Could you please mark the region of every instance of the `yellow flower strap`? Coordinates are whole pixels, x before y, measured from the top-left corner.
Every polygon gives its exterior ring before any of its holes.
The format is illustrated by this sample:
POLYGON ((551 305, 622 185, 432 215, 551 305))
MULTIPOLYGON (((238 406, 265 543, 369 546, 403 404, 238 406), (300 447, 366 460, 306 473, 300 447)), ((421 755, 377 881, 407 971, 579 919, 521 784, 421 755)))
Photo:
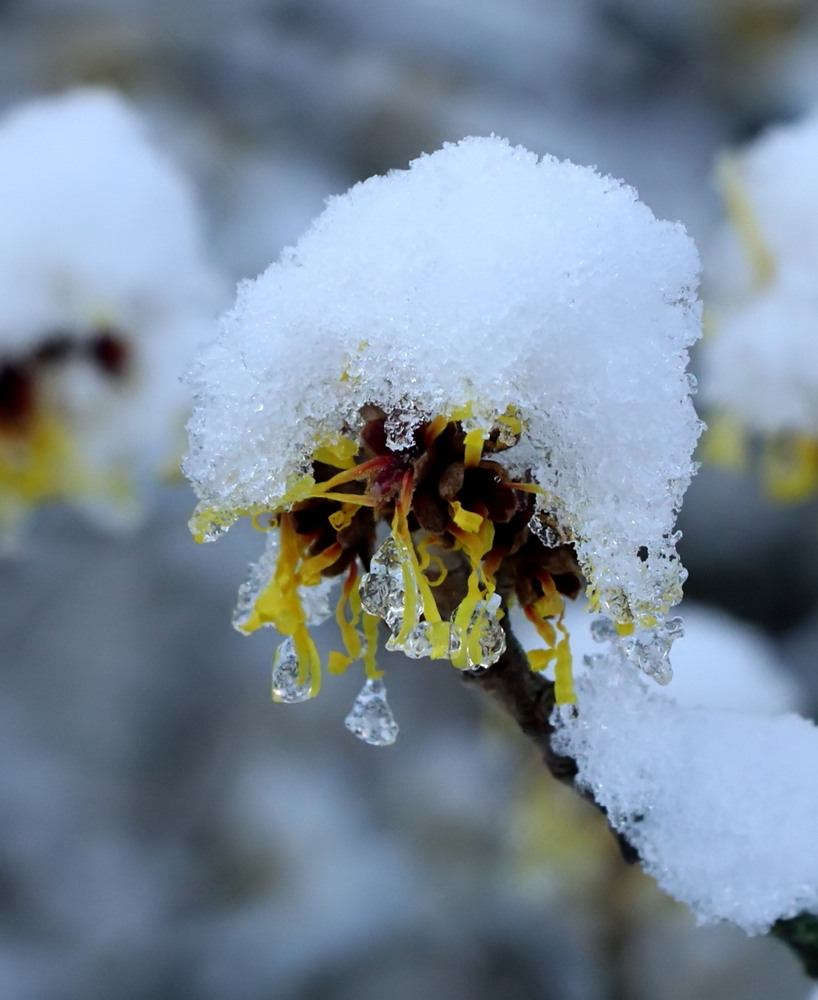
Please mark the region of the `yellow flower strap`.
POLYGON ((781 502, 800 502, 818 493, 818 441, 806 434, 779 435, 764 442, 761 458, 761 478, 768 495, 774 500, 781 502))
POLYGON ((376 679, 382 676, 382 671, 378 671, 375 662, 378 619, 363 611, 358 585, 358 571, 357 562, 352 562, 349 568, 336 609, 336 618, 346 652, 331 651, 327 661, 328 670, 332 673, 342 673, 356 660, 363 658, 367 676, 371 679, 376 679), (363 628, 363 640, 359 631, 360 623, 363 628))
POLYGON ((775 262, 765 238, 759 221, 751 203, 742 177, 738 160, 735 155, 725 154, 720 159, 717 165, 717 178, 730 220, 734 227, 751 266, 757 287, 762 289, 771 283, 775 274, 775 262))
POLYGON ((547 648, 530 651, 528 655, 532 669, 538 671, 546 669, 553 663, 555 672, 555 697, 558 705, 576 703, 573 681, 572 666, 568 632, 564 624, 565 607, 563 598, 558 592, 550 575, 545 572, 538 576, 543 589, 543 595, 532 604, 524 607, 523 611, 544 642, 547 648), (547 619, 556 618, 556 627, 547 619), (561 637, 557 639, 558 630, 561 637))
POLYGON ((392 536, 398 548, 404 585, 404 599, 403 618, 400 629, 393 644, 398 648, 404 645, 413 629, 419 624, 422 616, 429 627, 428 631, 432 649, 431 658, 448 658, 451 634, 447 623, 443 622, 428 580, 421 568, 408 525, 408 518, 414 487, 414 480, 411 472, 406 472, 403 477, 400 495, 396 503, 392 524, 392 536))

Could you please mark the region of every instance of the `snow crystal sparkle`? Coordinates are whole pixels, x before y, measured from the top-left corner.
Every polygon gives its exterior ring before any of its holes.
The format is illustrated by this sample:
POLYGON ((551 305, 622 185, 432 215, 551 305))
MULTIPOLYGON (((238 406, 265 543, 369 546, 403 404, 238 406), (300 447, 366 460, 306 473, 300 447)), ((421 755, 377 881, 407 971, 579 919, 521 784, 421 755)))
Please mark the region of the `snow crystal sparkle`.
POLYGON ((474 670, 498 661, 506 640, 500 622, 510 601, 519 601, 547 647, 531 659, 533 667, 555 666, 559 701, 571 701, 570 658, 562 618, 563 596, 576 596, 584 576, 592 607, 607 614, 623 632, 659 628, 669 607, 679 601, 684 574, 675 551, 674 519, 693 468, 690 458, 699 430, 685 373, 688 346, 699 334, 698 255, 681 226, 658 221, 628 187, 595 171, 534 154, 494 137, 466 139, 335 197, 307 233, 257 280, 241 284, 236 305, 222 320, 219 338, 203 351, 192 377, 197 399, 185 469, 201 500, 190 526, 199 540, 211 540, 241 516, 279 535, 278 554, 242 593, 241 630, 272 624, 293 643, 300 664, 297 684, 319 688, 320 664, 302 597, 329 577, 343 579, 336 617, 345 649, 329 654, 328 668, 336 672, 359 658, 373 680, 378 620, 392 632, 388 646, 474 670))

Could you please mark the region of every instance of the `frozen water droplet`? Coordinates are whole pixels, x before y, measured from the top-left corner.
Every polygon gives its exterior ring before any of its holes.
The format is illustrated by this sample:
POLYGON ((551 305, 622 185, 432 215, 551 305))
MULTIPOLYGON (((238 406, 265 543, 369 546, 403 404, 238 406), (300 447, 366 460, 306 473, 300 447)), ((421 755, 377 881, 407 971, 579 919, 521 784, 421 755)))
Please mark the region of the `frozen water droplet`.
POLYGON ((432 656, 435 643, 433 639, 433 631, 437 631, 437 643, 443 646, 443 655, 450 657, 460 651, 461 641, 459 633, 455 626, 449 623, 436 623, 434 627, 422 620, 409 633, 403 643, 399 644, 395 635, 391 636, 386 643, 386 648, 391 651, 400 650, 408 657, 416 659, 432 656), (444 625, 447 633, 447 638, 441 638, 440 631, 444 625))
POLYGON ((593 640, 598 643, 603 643, 617 640, 619 636, 616 626, 609 618, 603 617, 593 621, 590 627, 590 633, 593 640))
POLYGON ((311 683, 299 684, 298 679, 299 668, 297 656, 292 638, 288 635, 281 643, 275 653, 273 661, 272 682, 272 696, 275 701, 286 703, 298 703, 308 700, 311 695, 311 683))
POLYGON ((681 620, 677 618, 651 629, 640 629, 623 642, 623 647, 627 658, 643 672, 662 685, 668 684, 672 679, 673 674, 669 659, 670 650, 673 640, 682 633, 681 620))
POLYGON ((205 530, 201 531, 199 536, 203 542, 208 543, 216 540, 227 531, 230 525, 221 523, 211 523, 205 530))
POLYGON ((494 594, 486 600, 479 602, 475 608, 466 631, 467 667, 470 669, 478 667, 489 667, 498 661, 506 647, 506 637, 498 618, 498 614, 501 601, 499 595, 494 594), (477 640, 476 649, 474 642, 475 636, 477 640))
POLYGON ((480 666, 488 667, 496 663, 505 651, 506 647, 506 636, 501 626, 497 620, 484 614, 478 626, 480 628, 479 641, 481 652, 480 666))
POLYGON ((689 392, 691 396, 696 394, 698 390, 698 381, 696 377, 693 373, 689 372, 686 375, 686 377, 689 389, 689 392))
POLYGON ((540 541, 546 548, 554 548, 568 543, 570 540, 564 531, 555 523, 541 516, 535 515, 529 520, 529 527, 531 531, 540 541))
POLYGON ((345 727, 362 741, 374 746, 387 746, 395 742, 398 732, 398 727, 387 701, 385 686, 381 679, 368 679, 358 696, 351 711, 345 720, 345 727))
POLYGON ((656 643, 638 640, 634 643, 632 656, 635 663, 643 672, 662 685, 668 684, 672 679, 672 670, 668 656, 669 650, 656 643))
POLYGON ((659 630, 669 639, 671 643, 684 635, 684 626, 682 617, 677 616, 666 620, 659 630))
POLYGON ((359 592, 363 609, 369 614, 383 619, 393 632, 399 626, 402 619, 405 599, 404 575, 402 569, 402 557, 399 547, 391 535, 377 551, 371 560, 369 572, 363 575, 359 588, 359 592))
POLYGON ((399 644, 394 634, 386 641, 386 648, 391 651, 400 650, 408 657, 417 659, 430 656, 432 651, 432 644, 429 634, 429 625, 425 622, 419 622, 408 634, 405 641, 399 644))

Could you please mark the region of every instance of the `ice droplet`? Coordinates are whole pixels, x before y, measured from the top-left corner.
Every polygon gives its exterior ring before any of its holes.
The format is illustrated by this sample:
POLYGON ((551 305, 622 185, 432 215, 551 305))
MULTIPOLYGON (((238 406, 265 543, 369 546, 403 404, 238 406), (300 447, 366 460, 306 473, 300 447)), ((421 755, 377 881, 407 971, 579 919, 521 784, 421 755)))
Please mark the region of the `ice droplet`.
POLYGON ((676 617, 650 629, 639 629, 623 643, 623 648, 628 658, 641 670, 660 684, 665 685, 672 681, 673 674, 669 658, 670 649, 674 640, 683 634, 682 618, 676 617))
POLYGON ((395 742, 398 732, 398 727, 387 701, 385 686, 381 679, 368 679, 358 696, 351 711, 345 719, 345 727, 362 741, 374 746, 387 746, 395 742))
MULTIPOLYGON (((386 648, 391 651, 398 650, 404 653, 409 658, 418 659, 431 656, 434 648, 434 643, 432 638, 433 628, 427 621, 421 621, 410 631, 402 644, 397 641, 397 636, 393 634, 386 642, 386 648)), ((460 651, 461 641, 459 631, 452 623, 436 623, 435 628, 439 630, 443 624, 448 628, 448 641, 445 646, 445 655, 451 657, 460 651)))
POLYGON ((285 703, 298 703, 308 700, 311 695, 311 685, 309 681, 304 684, 299 684, 298 679, 299 668, 298 659, 292 638, 287 635, 278 647, 274 655, 272 675, 272 696, 275 701, 285 703))
POLYGON ((610 643, 609 650, 603 654, 583 657, 587 666, 601 664, 611 656, 623 663, 628 661, 659 684, 666 685, 672 680, 673 674, 669 658, 670 650, 674 640, 683 634, 683 623, 681 617, 674 617, 651 628, 637 627, 631 635, 620 636, 614 622, 607 618, 596 619, 590 626, 591 637, 598 643, 610 643))
POLYGON ((470 662, 469 667, 479 666, 488 667, 496 663, 502 655, 506 648, 506 638, 505 633, 498 619, 498 613, 501 600, 498 594, 493 594, 489 599, 478 604, 472 616, 469 628, 469 634, 478 629, 478 639, 481 656, 478 664, 470 662))
POLYGON ((638 636, 626 648, 628 657, 642 672, 651 677, 659 684, 666 685, 672 680, 673 673, 669 660, 669 646, 656 641, 652 636, 638 636))
POLYGON ((209 543, 215 541, 227 531, 230 525, 216 522, 211 522, 208 527, 201 531, 198 537, 200 537, 202 542, 209 543))
POLYGON ((540 541, 546 548, 554 548, 568 543, 570 539, 560 527, 541 516, 536 514, 529 520, 529 527, 531 531, 540 541))
POLYGON ((359 588, 359 592, 363 610, 369 614, 383 619, 393 632, 402 620, 405 600, 405 591, 401 552, 395 540, 390 536, 377 551, 371 560, 369 572, 363 575, 359 588))

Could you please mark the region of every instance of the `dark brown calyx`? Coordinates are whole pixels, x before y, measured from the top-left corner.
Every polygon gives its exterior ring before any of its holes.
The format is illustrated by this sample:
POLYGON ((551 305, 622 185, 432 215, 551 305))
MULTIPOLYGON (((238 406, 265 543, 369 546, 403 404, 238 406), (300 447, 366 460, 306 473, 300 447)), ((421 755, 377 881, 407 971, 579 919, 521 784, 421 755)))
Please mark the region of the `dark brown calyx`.
POLYGON ((80 338, 68 331, 56 330, 49 333, 27 355, 0 363, 0 433, 21 433, 28 427, 35 412, 38 393, 38 380, 46 371, 73 358, 86 358, 100 371, 110 378, 121 378, 126 375, 131 359, 131 351, 126 339, 120 332, 112 327, 99 328, 90 338, 80 338))
MULTIPOLYGON (((457 571, 463 555, 464 524, 491 522, 493 537, 483 561, 486 571, 496 579, 498 592, 506 599, 515 596, 526 606, 534 603, 553 587, 562 595, 574 598, 582 586, 582 577, 572 544, 546 545, 529 528, 535 512, 536 488, 529 482, 515 482, 493 455, 509 445, 490 435, 479 461, 466 462, 466 435, 460 421, 430 421, 415 430, 413 447, 397 452, 387 445, 386 413, 372 405, 361 411, 365 419, 354 469, 346 471, 324 462, 313 462, 312 473, 316 484, 327 484, 332 498, 317 496, 296 504, 292 511, 294 530, 308 542, 308 555, 314 556, 338 546, 338 557, 322 572, 326 577, 340 574, 358 558, 366 570, 377 546, 377 522, 392 523, 398 503, 406 503, 408 481, 410 485, 408 509, 403 507, 411 534, 420 533, 438 550, 451 577, 446 590, 465 585, 466 575, 457 571)), ((437 596, 442 604, 456 606, 462 594, 444 595, 442 587, 437 596)))
POLYGON ((20 433, 26 429, 35 411, 36 393, 34 376, 30 366, 25 363, 8 362, 0 365, 0 433, 20 433))
POLYGON ((119 331, 111 327, 99 329, 88 345, 88 352, 89 356, 99 370, 113 378, 121 378, 126 374, 130 361, 130 350, 126 340, 119 331))

